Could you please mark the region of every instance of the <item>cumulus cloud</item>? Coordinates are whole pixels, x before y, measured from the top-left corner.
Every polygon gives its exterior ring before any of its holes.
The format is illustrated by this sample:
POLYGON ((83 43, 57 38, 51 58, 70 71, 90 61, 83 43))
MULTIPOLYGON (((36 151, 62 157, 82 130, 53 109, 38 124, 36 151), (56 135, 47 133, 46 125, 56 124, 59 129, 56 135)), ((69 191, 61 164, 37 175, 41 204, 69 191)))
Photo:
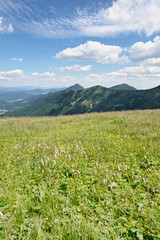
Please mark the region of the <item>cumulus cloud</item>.
POLYGON ((71 66, 59 67, 56 67, 57 70, 62 71, 73 71, 77 72, 82 71, 86 72, 91 70, 93 66, 91 65, 82 66, 80 65, 75 65, 71 66))
POLYGON ((117 71, 109 72, 111 73, 95 74, 90 74, 86 77, 86 81, 101 84, 105 86, 111 86, 122 83, 126 83, 141 89, 147 88, 151 88, 155 86, 160 85, 160 64, 159 66, 155 66, 148 64, 150 63, 146 64, 143 63, 136 66, 123 68, 117 71))
MULTIPOLYGON (((55 58, 60 59, 64 58, 65 59, 73 61, 74 60, 81 60, 94 61, 103 64, 114 64, 116 63, 121 64, 125 64, 131 62, 139 62, 144 61, 148 59, 152 59, 160 58, 160 36, 156 36, 153 40, 154 41, 149 41, 145 43, 143 42, 138 42, 127 48, 123 48, 119 46, 101 44, 100 42, 90 41, 73 48, 67 48, 56 54, 55 58)), ((72 67, 67 67, 63 69, 62 70, 72 69, 70 68, 72 67)), ((154 62, 156 61, 155 59, 154 62)))
POLYGON ((10 71, 8 71, 4 72, 6 71, 0 72, 0 78, 3 79, 8 79, 9 80, 15 77, 18 78, 22 79, 23 77, 24 79, 24 72, 22 70, 18 69, 10 71))
POLYGON ((0 76, 1 84, 5 85, 6 86, 26 86, 26 84, 29 85, 45 87, 58 87, 63 86, 67 84, 68 86, 72 85, 76 82, 78 82, 76 76, 66 76, 68 75, 63 76, 59 76, 52 72, 46 72, 42 73, 34 72, 29 74, 25 74, 22 70, 18 69, 15 70, 7 71, 0 72, 0 76))
POLYGON ((88 41, 88 42, 77 47, 73 48, 68 48, 58 53, 57 53, 55 57, 58 59, 62 58, 70 60, 86 60, 95 61, 99 63, 106 64, 119 63, 123 63, 128 61, 128 58, 125 56, 119 56, 123 53, 123 49, 122 48, 118 46, 106 45, 102 44, 99 42, 88 41))
POLYGON ((133 61, 141 61, 145 59, 153 58, 157 58, 160 57, 160 36, 156 36, 153 40, 154 41, 149 41, 145 43, 141 42, 138 42, 131 46, 129 50, 130 58, 133 61))
POLYGON ((153 66, 159 66, 160 68, 160 57, 158 58, 151 58, 144 61, 143 60, 143 65, 146 66, 146 65, 153 66))
POLYGON ((12 24, 6 23, 3 18, 4 17, 0 17, 0 33, 8 33, 6 32, 11 33, 14 31, 13 28, 12 24))
POLYGON ((150 36, 154 33, 160 31, 160 27, 159 23, 160 19, 160 0, 151 0, 147 1, 145 0, 138 1, 140 0, 118 0, 113 2, 112 7, 100 9, 97 14, 90 16, 83 17, 83 16, 79 17, 77 22, 77 26, 79 25, 84 35, 95 36, 103 36, 116 35, 120 33, 129 32, 144 33, 148 36, 150 36))
POLYGON ((31 74, 31 76, 36 78, 40 78, 45 79, 43 78, 54 79, 55 78, 55 74, 50 72, 41 73, 35 72, 31 74))
POLYGON ((96 85, 98 84, 103 86, 110 87, 114 85, 122 83, 126 83, 135 87, 139 89, 150 88, 160 85, 160 58, 153 58, 148 60, 148 59, 133 67, 126 67, 116 71, 99 74, 95 72, 91 73, 87 75, 81 79, 81 77, 75 76, 59 75, 52 72, 48 72, 40 73, 36 72, 29 74, 25 74, 22 70, 18 69, 4 72, 0 72, 1 83, 11 86, 20 85, 18 86, 26 85, 30 85, 47 87, 50 86, 62 86, 66 85, 69 86, 79 82, 82 86, 86 87, 96 85))
POLYGON ((21 58, 14 58, 10 59, 13 61, 17 61, 22 62, 24 60, 21 58))

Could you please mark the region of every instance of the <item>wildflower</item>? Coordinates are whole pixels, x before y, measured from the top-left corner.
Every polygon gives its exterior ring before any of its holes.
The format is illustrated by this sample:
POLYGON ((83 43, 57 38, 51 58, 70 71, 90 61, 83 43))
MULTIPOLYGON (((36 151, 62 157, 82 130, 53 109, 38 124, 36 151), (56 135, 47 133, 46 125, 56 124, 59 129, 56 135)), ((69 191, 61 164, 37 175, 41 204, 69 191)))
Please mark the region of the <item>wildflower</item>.
POLYGON ((3 217, 3 214, 1 210, 0 213, 0 217, 3 217))
POLYGON ((111 184, 112 187, 116 186, 116 184, 117 183, 113 182, 111 184))
POLYGON ((20 174, 22 174, 22 170, 20 170, 20 174))
POLYGON ((79 146, 78 145, 77 143, 76 147, 76 151, 80 150, 79 146))
POLYGON ((137 181, 138 180, 138 176, 136 176, 137 181))
POLYGON ((54 159, 53 162, 54 166, 56 163, 56 161, 54 159))
POLYGON ((81 171, 77 170, 77 173, 80 174, 80 172, 81 171))
POLYGON ((107 179, 105 177, 103 180, 103 184, 107 183, 107 179))
POLYGON ((141 211, 141 207, 139 205, 138 210, 139 211, 141 211))
POLYGON ((71 157, 69 153, 68 158, 69 156, 69 161, 71 161, 71 157))
POLYGON ((151 203, 151 206, 155 205, 154 204, 153 200, 151 203))
POLYGON ((118 178, 120 178, 120 174, 118 172, 118 178))
POLYGON ((127 170, 127 165, 125 165, 125 170, 127 170))
POLYGON ((121 170, 118 164, 117 168, 118 166, 118 171, 120 171, 121 170))
POLYGON ((94 170, 95 176, 97 174, 97 170, 94 170))
POLYGON ((54 195, 54 193, 52 192, 53 197, 54 195))
POLYGON ((143 177, 143 181, 145 184, 145 179, 143 177))

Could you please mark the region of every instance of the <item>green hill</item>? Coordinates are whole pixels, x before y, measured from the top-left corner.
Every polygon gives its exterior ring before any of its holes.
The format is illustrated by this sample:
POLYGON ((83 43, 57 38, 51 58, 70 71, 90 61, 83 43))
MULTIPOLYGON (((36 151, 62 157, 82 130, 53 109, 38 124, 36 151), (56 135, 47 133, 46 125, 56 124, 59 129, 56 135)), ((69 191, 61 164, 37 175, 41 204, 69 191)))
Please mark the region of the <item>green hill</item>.
POLYGON ((119 90, 114 90, 107 88, 99 86, 95 86, 90 88, 79 91, 71 90, 66 90, 58 92, 53 95, 41 100, 34 104, 30 106, 11 112, 4 114, 4 116, 51 116, 62 115, 77 114, 91 112, 95 112, 118 111, 124 110, 147 109, 156 109, 160 108, 160 86, 152 89, 146 90, 127 91, 119 90))
POLYGON ((127 84, 123 84, 125 83, 111 87, 111 89, 116 90, 125 90, 132 91, 137 90, 137 89, 127 84))

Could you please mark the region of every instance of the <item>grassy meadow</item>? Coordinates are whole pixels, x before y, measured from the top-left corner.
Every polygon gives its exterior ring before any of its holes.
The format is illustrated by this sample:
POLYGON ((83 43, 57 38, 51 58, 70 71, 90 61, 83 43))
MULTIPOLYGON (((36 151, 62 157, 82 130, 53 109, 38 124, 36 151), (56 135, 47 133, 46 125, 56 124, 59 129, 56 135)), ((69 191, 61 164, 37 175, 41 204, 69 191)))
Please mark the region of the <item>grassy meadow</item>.
POLYGON ((147 240, 160 239, 160 121, 160 110, 148 110, 144 111, 136 111, 87 114, 83 115, 52 117, 26 118, 8 118, 0 120, 0 239, 17 240, 100 240, 142 239, 147 240))

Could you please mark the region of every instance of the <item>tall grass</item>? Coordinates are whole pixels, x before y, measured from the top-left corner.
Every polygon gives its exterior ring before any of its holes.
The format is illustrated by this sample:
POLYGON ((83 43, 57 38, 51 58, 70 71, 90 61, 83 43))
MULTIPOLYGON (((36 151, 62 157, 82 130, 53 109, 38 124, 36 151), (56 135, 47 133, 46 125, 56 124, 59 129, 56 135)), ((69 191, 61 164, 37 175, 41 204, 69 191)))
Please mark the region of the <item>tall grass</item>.
POLYGON ((160 176, 159 172, 160 164, 160 110, 152 111, 139 111, 104 113, 57 117, 31 118, 9 118, 0 120, 0 239, 53 240, 69 240, 138 239, 160 239, 160 176))

